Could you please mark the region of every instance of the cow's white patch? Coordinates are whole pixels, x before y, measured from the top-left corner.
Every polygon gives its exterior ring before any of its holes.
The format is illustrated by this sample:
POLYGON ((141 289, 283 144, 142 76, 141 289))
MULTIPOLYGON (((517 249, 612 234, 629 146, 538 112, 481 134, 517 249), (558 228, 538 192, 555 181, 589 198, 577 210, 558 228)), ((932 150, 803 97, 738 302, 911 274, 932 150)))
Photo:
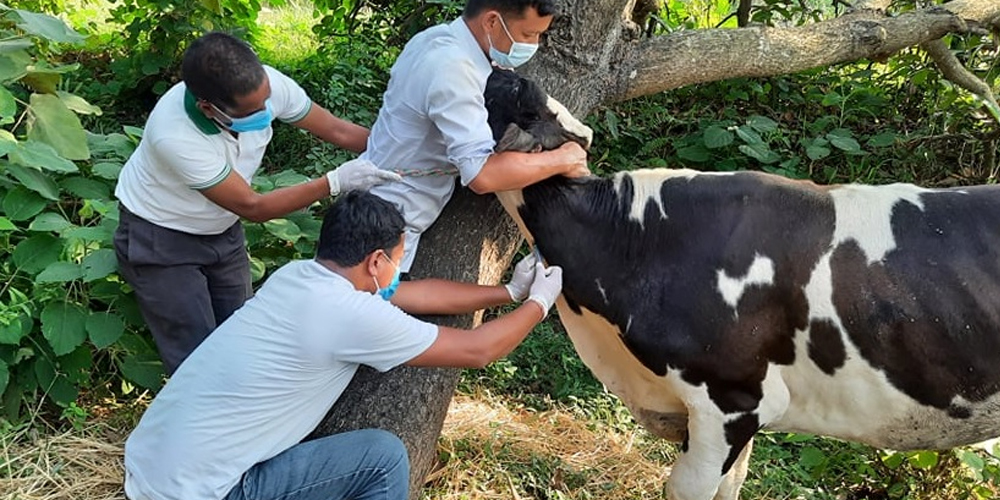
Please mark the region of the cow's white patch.
POLYGON ((498 191, 495 194, 503 207, 510 217, 514 220, 518 227, 520 232, 526 239, 530 247, 534 245, 534 237, 528 230, 520 216, 518 210, 519 207, 524 204, 523 192, 521 190, 498 191))
POLYGON ((591 146, 593 138, 593 133, 592 129, 584 124, 565 108, 560 102, 549 96, 547 102, 547 108, 556 115, 557 120, 563 128, 576 135, 585 138, 587 149, 591 146))
POLYGON ((730 172, 703 172, 687 169, 640 169, 632 171, 619 172, 612 178, 618 197, 622 197, 622 184, 626 176, 631 179, 634 190, 634 194, 630 208, 630 218, 642 224, 647 204, 651 202, 656 204, 663 218, 670 216, 665 213, 661 198, 661 188, 664 181, 675 178, 690 179, 699 176, 715 176, 734 175, 730 172))
POLYGON ((769 258, 758 254, 745 274, 741 276, 731 277, 722 269, 717 270, 717 289, 727 304, 736 309, 740 299, 747 288, 754 285, 771 285, 774 281, 774 262, 769 258))
POLYGON ((605 304, 608 304, 608 300, 606 291, 601 283, 599 278, 595 280, 595 284, 604 301, 605 304))
POLYGON ((896 247, 891 225, 892 210, 899 202, 908 202, 923 210, 923 204, 919 196, 929 190, 908 184, 893 184, 881 186, 857 185, 845 185, 829 190, 834 203, 836 218, 833 245, 835 246, 849 240, 855 240, 865 253, 869 264, 880 261, 887 253, 896 247))

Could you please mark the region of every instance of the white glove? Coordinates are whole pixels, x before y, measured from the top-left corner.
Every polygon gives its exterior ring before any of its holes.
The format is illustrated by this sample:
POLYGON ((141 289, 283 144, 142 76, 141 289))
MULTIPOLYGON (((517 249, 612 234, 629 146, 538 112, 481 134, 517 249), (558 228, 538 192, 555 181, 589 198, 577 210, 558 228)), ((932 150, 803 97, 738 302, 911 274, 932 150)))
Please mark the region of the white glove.
POLYGON ((366 190, 372 187, 386 182, 402 180, 401 176, 393 172, 379 169, 375 164, 367 160, 358 158, 343 163, 337 169, 330 171, 326 174, 329 183, 331 197, 352 190, 366 190))
POLYGON ((533 283, 531 284, 529 301, 534 301, 543 307, 543 319, 561 292, 562 284, 562 269, 558 266, 551 266, 547 268, 540 262, 536 262, 535 267, 535 274, 533 283))
POLYGON ((535 266, 537 259, 533 251, 516 263, 510 282, 504 285, 513 301, 523 301, 528 295, 531 286, 535 276, 535 266))

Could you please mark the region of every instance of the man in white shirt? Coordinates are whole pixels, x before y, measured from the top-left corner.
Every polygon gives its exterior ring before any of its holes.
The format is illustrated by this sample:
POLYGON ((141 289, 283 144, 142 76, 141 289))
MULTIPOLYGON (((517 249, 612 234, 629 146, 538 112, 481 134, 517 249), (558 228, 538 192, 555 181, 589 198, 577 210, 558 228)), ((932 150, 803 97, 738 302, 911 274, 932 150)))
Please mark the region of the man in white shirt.
POLYGON ((400 207, 406 220, 406 252, 401 265, 405 273, 410 269, 420 236, 437 218, 455 188, 455 177, 478 194, 521 188, 552 176, 580 177, 590 175, 586 153, 579 144, 569 143, 556 150, 538 153, 494 152, 495 143, 489 127, 483 94, 493 64, 506 68, 513 68, 527 61, 534 52, 541 36, 549 27, 556 7, 552 0, 468 0, 461 18, 427 29, 410 40, 393 66, 381 109, 369 136, 367 149, 361 156, 384 169, 404 172, 404 181, 375 187, 372 192, 400 207))
POLYGON ((121 273, 133 288, 145 320, 155 340, 166 372, 169 376, 189 353, 252 294, 248 257, 240 217, 259 222, 281 217, 343 190, 368 188, 383 181, 400 179, 396 174, 379 170, 367 160, 353 160, 315 180, 261 194, 249 187, 272 136, 271 121, 276 118, 308 131, 333 144, 358 153, 364 149, 369 130, 336 117, 312 101, 297 83, 273 68, 263 65, 248 44, 223 33, 208 33, 191 44, 182 62, 183 80, 163 95, 148 118, 141 142, 121 172, 115 193, 120 202, 121 218, 114 240, 121 273))
POLYGON ((547 268, 530 256, 520 262, 507 286, 486 286, 435 279, 400 282, 398 262, 404 252, 404 221, 395 206, 367 192, 351 192, 339 198, 325 215, 315 260, 290 262, 271 275, 261 289, 204 341, 180 367, 152 403, 125 444, 126 494, 130 500, 237 500, 269 498, 288 500, 406 500, 409 480, 408 454, 397 436, 378 430, 354 431, 299 443, 314 429, 342 393, 361 363, 385 372, 397 365, 480 368, 512 351, 545 316, 561 290, 562 270, 555 266, 547 268), (524 300, 520 308, 468 331, 426 323, 407 314, 460 314, 513 301, 524 300))

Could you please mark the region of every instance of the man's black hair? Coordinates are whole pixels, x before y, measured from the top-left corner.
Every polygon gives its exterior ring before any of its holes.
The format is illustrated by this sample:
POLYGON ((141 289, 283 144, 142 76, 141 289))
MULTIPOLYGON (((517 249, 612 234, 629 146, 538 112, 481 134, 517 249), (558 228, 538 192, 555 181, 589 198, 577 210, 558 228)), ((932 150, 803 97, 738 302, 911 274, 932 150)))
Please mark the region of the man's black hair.
POLYGON ((343 267, 350 267, 362 262, 367 255, 380 249, 388 253, 399 244, 405 226, 405 222, 400 212, 393 204, 365 191, 351 191, 342 195, 334 202, 325 215, 321 229, 316 255, 317 259, 330 260, 343 267))
POLYGON ((262 64, 257 55, 247 43, 226 33, 218 32, 210 32, 192 42, 186 50, 182 62, 182 78, 190 92, 198 98, 205 100, 219 107, 224 111, 233 109, 237 104, 235 98, 249 94, 259 88, 266 75, 262 64))
POLYGON ((535 8, 539 16, 548 16, 556 14, 556 3, 552 0, 468 0, 465 5, 463 12, 463 17, 469 20, 485 10, 498 10, 504 17, 519 18, 523 18, 527 9, 531 7, 535 8))

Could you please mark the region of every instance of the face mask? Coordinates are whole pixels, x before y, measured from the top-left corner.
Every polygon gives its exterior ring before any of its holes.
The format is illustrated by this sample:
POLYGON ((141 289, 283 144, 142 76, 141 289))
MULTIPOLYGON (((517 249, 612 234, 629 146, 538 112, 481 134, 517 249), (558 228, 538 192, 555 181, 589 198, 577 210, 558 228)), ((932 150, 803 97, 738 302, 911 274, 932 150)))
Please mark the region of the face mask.
POLYGON ((375 276, 372 276, 376 286, 376 293, 381 296, 384 300, 389 301, 396 291, 396 290, 400 283, 401 274, 401 270, 387 255, 383 253, 385 257, 396 269, 390 284, 385 288, 381 288, 375 276))
POLYGON ((258 131, 268 128, 273 120, 273 112, 269 97, 265 102, 265 109, 257 111, 247 116, 238 118, 233 118, 229 116, 212 103, 212 106, 215 111, 222 115, 225 119, 229 121, 229 124, 219 123, 224 127, 236 133, 258 131))
POLYGON ((489 35, 488 38, 490 44, 489 53, 492 60, 498 65, 505 68, 515 68, 525 63, 532 58, 538 48, 537 44, 524 43, 515 41, 505 24, 502 16, 499 17, 502 27, 512 43, 511 49, 508 53, 504 53, 495 48, 489 35))

